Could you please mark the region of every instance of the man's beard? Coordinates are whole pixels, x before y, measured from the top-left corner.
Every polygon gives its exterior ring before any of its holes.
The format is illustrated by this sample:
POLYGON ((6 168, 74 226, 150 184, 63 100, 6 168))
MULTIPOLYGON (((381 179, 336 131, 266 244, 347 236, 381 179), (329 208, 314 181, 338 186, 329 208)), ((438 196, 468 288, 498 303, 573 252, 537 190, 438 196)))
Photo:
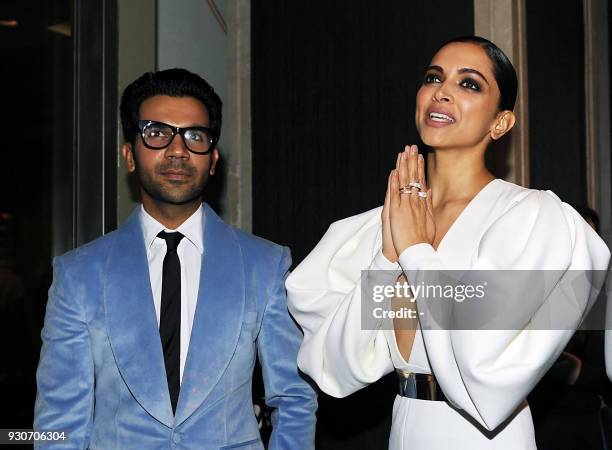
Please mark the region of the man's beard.
MULTIPOLYGON (((186 190, 179 188, 170 189, 166 188, 159 183, 149 174, 140 170, 140 165, 135 156, 134 158, 136 173, 141 187, 152 199, 161 202, 176 205, 181 205, 190 203, 202 197, 203 191, 208 178, 208 173, 205 171, 201 182, 197 184, 190 189, 186 190)), ((155 168, 155 175, 161 175, 165 171, 171 169, 184 171, 194 178, 196 172, 194 168, 177 160, 173 160, 161 164, 155 168)))

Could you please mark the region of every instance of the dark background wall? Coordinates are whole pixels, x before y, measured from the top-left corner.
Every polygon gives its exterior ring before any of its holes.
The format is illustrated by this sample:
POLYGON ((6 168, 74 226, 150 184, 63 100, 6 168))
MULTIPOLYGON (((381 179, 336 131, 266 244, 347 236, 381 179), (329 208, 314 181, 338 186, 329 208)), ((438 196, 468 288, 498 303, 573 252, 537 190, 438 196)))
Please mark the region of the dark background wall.
POLYGON ((71 179, 59 179, 57 174, 72 169, 72 42, 70 38, 49 30, 47 26, 71 20, 71 2, 63 0, 54 2, 34 1, 27 2, 7 1, 0 6, 0 19, 15 19, 20 24, 14 27, 0 27, 0 55, 4 64, 2 72, 2 105, 0 119, 5 157, 0 184, 0 399, 0 427, 5 428, 31 428, 35 388, 34 372, 38 361, 41 330, 48 288, 51 282, 51 260, 54 243, 53 215, 58 213, 56 198, 63 193, 73 195, 71 179))
MULTIPOLYGON (((426 65, 439 45, 448 38, 473 33, 473 4, 471 0, 449 1, 366 1, 318 0, 307 2, 289 2, 281 0, 252 2, 253 233, 291 247, 296 265, 314 247, 331 222, 382 205, 388 174, 393 167, 397 152, 418 139, 414 123, 415 95, 426 65)), ((319 399, 317 449, 387 449, 395 382, 394 374, 345 399, 335 399, 322 394, 319 399)))
POLYGON ((51 2, 8 0, 0 3, 0 19, 13 21, 11 26, 0 26, 0 53, 5 64, 1 73, 3 109, 0 113, 0 123, 7 157, 0 183, 0 399, 0 425, 6 428, 31 429, 35 390, 35 372, 41 345, 40 335, 52 273, 51 258, 96 237, 116 225, 116 113, 117 72, 116 59, 116 0, 96 1, 64 0, 51 2))
POLYGON ((584 96, 584 53, 583 2, 579 0, 570 0, 563 2, 563 7, 555 0, 526 1, 528 48, 529 117, 530 147, 530 175, 531 187, 539 189, 551 189, 565 201, 575 204, 586 204, 586 162, 584 96))
POLYGON ((381 205, 384 199, 387 176, 394 165, 396 154, 418 139, 414 123, 415 96, 425 67, 437 47, 448 38, 473 33, 473 1, 389 1, 385 2, 326 0, 303 2, 269 1, 252 2, 252 25, 253 232, 291 247, 295 261, 299 262, 317 242, 332 221, 381 205))

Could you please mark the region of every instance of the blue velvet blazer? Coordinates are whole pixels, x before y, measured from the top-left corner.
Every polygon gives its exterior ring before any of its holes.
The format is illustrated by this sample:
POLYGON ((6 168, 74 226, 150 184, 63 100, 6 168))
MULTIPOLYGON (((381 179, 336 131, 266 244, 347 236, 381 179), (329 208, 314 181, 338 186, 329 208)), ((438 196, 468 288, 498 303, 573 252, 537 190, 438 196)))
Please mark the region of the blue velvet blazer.
POLYGON ((267 404, 275 408, 270 449, 300 450, 314 448, 316 397, 312 388, 297 374, 297 353, 303 336, 287 311, 284 280, 291 262, 289 250, 231 227, 225 223, 205 204, 204 248, 197 305, 176 414, 172 413, 165 372, 163 356, 150 285, 147 260, 138 207, 119 229, 54 260, 54 280, 50 290, 42 336, 43 344, 37 375, 38 391, 35 408, 35 430, 67 431, 69 439, 63 442, 38 444, 37 448, 125 450, 130 449, 263 449, 252 405, 252 376, 257 353, 262 367, 267 404))

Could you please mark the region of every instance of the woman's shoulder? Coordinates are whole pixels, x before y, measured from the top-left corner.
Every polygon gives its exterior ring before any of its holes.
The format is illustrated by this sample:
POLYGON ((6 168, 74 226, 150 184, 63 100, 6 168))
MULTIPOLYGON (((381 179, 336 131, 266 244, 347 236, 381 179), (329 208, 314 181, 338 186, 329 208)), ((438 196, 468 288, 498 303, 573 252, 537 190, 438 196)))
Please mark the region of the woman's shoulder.
POLYGON ((330 228, 335 227, 341 227, 358 225, 362 225, 372 223, 380 222, 381 214, 382 210, 382 206, 380 206, 375 208, 350 216, 337 220, 331 223, 330 228))
POLYGON ((570 206, 562 201, 553 191, 529 188, 501 179, 494 180, 498 202, 505 206, 506 211, 520 204, 523 210, 530 209, 535 211, 544 208, 550 207, 564 209, 570 206))
MULTIPOLYGON (((577 260, 588 261, 578 266, 598 267, 606 266, 609 252, 604 242, 572 206, 562 201, 553 191, 526 188, 503 180, 496 180, 497 196, 500 212, 490 219, 490 223, 483 235, 480 247, 484 247, 484 242, 512 241, 514 250, 522 254, 528 249, 533 253, 549 253, 564 254, 563 258, 559 257, 554 260, 567 260, 569 264, 577 260)), ((548 267, 544 263, 541 267, 548 267)))
POLYGON ((343 284, 344 288, 352 286, 359 277, 362 270, 367 268, 381 247, 381 216, 382 206, 333 222, 329 227, 327 231, 314 248, 294 270, 287 280, 286 285, 289 291, 293 292, 297 289, 305 288, 312 285, 314 280, 320 284, 329 283, 329 273, 334 274, 336 280, 341 279, 348 284, 343 284))
POLYGON ((382 207, 378 207, 373 209, 351 216, 332 222, 329 226, 321 241, 334 240, 348 240, 354 243, 356 238, 361 239, 370 240, 379 233, 382 225, 381 215, 382 207))
POLYGON ((532 229, 538 224, 550 227, 567 229, 572 236, 575 232, 576 220, 580 221, 580 217, 571 206, 563 202, 553 191, 528 188, 500 179, 495 179, 496 189, 494 197, 497 211, 491 218, 491 225, 495 225, 501 222, 513 223, 516 230, 532 229))

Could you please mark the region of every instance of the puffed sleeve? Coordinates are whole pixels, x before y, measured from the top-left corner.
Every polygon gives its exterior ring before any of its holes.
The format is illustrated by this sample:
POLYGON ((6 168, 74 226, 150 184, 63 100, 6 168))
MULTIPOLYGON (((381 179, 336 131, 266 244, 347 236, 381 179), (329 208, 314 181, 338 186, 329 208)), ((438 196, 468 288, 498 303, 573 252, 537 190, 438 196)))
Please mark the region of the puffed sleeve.
MULTIPOLYGON (((604 274, 611 254, 604 243, 575 210, 563 203, 553 193, 533 190, 507 208, 484 232, 472 257, 469 271, 491 271, 486 289, 487 312, 498 325, 474 330, 465 326, 479 311, 454 301, 436 302, 434 307, 445 309, 439 316, 447 318, 448 327, 426 328, 421 319, 423 337, 432 370, 450 403, 464 411, 489 430, 495 429, 512 414, 559 355, 587 310, 594 301, 602 284, 590 282, 577 282, 579 274, 599 270, 604 274), (505 274, 518 273, 524 282, 508 284, 505 274), (555 327, 553 319, 561 311, 567 326, 555 327), (513 318, 512 326, 503 327, 513 318)), ((400 256, 400 265, 413 285, 427 283, 433 275, 446 269, 433 247, 427 244, 419 244, 408 248, 400 256)), ((428 312, 432 307, 431 298, 417 297, 418 312, 428 312)))
POLYGON ((367 212, 333 223, 316 247, 292 273, 286 281, 289 310, 304 332, 304 339, 298 355, 298 366, 315 381, 324 392, 335 397, 344 397, 379 379, 393 369, 388 346, 380 325, 378 329, 368 330, 362 329, 360 279, 363 270, 383 271, 380 276, 389 278, 386 282, 392 282, 399 274, 399 264, 388 261, 381 253, 381 207, 367 212))

